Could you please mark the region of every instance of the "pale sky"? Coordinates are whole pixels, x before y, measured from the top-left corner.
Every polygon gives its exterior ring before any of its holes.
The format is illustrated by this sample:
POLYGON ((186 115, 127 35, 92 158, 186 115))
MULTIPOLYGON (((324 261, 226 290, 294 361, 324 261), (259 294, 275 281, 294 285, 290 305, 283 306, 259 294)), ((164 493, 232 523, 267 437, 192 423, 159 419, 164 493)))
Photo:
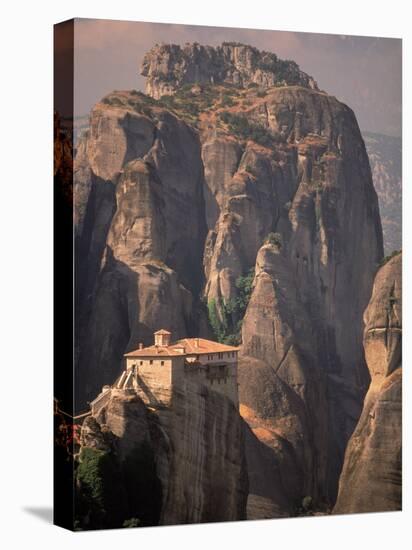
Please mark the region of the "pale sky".
POLYGON ((99 99, 113 90, 138 89, 144 91, 145 80, 140 74, 140 67, 144 54, 156 43, 174 43, 182 45, 186 42, 198 42, 202 44, 216 46, 225 41, 237 41, 276 53, 280 58, 296 60, 302 70, 314 77, 320 88, 347 104, 355 111, 361 129, 396 136, 401 136, 401 104, 402 44, 400 39, 334 35, 216 27, 210 27, 103 20, 77 19, 75 26, 75 116, 86 114, 99 99))

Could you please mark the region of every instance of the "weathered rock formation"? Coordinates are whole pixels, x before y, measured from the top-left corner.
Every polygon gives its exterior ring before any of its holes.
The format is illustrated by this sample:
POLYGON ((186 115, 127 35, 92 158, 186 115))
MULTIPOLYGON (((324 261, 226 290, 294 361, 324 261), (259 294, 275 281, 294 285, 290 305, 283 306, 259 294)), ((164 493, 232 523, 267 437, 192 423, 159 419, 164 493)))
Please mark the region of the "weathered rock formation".
MULTIPOLYGON (((368 301, 375 271, 382 254, 382 238, 376 194, 373 187, 365 148, 352 111, 328 95, 303 88, 286 87, 269 90, 264 97, 251 99, 246 112, 231 108, 235 116, 247 117, 249 123, 267 131, 272 141, 257 143, 236 134, 224 137, 209 118, 201 126, 203 143, 202 156, 205 167, 206 209, 209 232, 205 248, 206 300, 216 306, 222 325, 231 325, 231 317, 224 311, 239 298, 237 281, 256 264, 254 289, 242 326, 243 359, 240 370, 240 397, 252 426, 271 431, 269 445, 279 456, 275 463, 294 473, 276 492, 274 506, 282 493, 293 508, 293 504, 309 494, 323 507, 330 506, 336 498, 338 477, 346 444, 359 417, 363 398, 369 380, 362 349, 362 315, 368 301), (276 235, 272 245, 270 234, 276 235), (268 244, 261 247, 269 235, 268 244)), ((251 491, 254 496, 254 485, 251 479, 251 491)))
POLYGON ((379 270, 375 280, 372 296, 365 313, 364 347, 366 359, 371 377, 371 382, 365 401, 361 417, 347 447, 344 464, 339 484, 339 494, 333 513, 349 513, 400 510, 402 505, 402 329, 402 255, 398 254, 379 270))
POLYGON ((156 111, 156 123, 148 117, 135 112, 130 106, 122 108, 101 103, 92 110, 90 131, 84 142, 79 144, 76 166, 76 214, 78 245, 78 283, 79 324, 78 393, 80 401, 93 397, 101 383, 111 383, 118 373, 123 353, 141 341, 149 343, 154 329, 165 325, 178 338, 198 332, 198 315, 194 319, 193 310, 202 282, 202 253, 205 231, 203 200, 203 171, 199 144, 194 130, 170 113, 160 108, 156 111))
POLYGON ((333 505, 346 444, 358 420, 369 379, 362 348, 363 312, 368 302, 377 265, 383 256, 380 217, 365 147, 353 111, 319 89, 296 65, 247 46, 224 44, 218 48, 195 46, 156 46, 147 54, 143 66, 149 96, 135 92, 112 92, 93 109, 89 133, 80 140, 76 158, 76 195, 78 308, 76 384, 81 406, 120 373, 122 355, 141 341, 148 345, 153 331, 163 327, 172 331, 175 339, 190 335, 210 336, 211 325, 221 339, 239 340, 241 334, 243 349, 240 370, 240 396, 244 418, 251 492, 249 511, 251 517, 271 517, 292 513, 304 496, 311 496, 319 509, 333 505), (251 295, 238 282, 255 269, 251 295))
POLYGON ((252 83, 266 88, 281 84, 290 85, 298 85, 317 89, 317 85, 313 78, 301 71, 295 62, 282 60, 273 53, 260 51, 249 45, 227 42, 218 47, 204 46, 196 43, 187 44, 183 47, 173 44, 167 44, 155 45, 145 56, 142 64, 141 73, 147 77, 146 93, 156 99, 164 95, 172 94, 180 87, 185 84, 195 83, 202 84, 209 83, 213 84, 228 83, 241 87, 245 87, 252 83))
POLYGON ((122 469, 136 451, 144 445, 153 458, 161 490, 152 495, 147 495, 148 502, 137 505, 137 511, 130 509, 124 513, 137 518, 141 510, 147 509, 158 510, 158 523, 164 525, 245 519, 248 485, 242 433, 242 421, 232 401, 205 387, 187 382, 174 393, 172 407, 154 411, 147 408, 133 390, 111 390, 111 396, 107 403, 96 416, 87 418, 82 428, 82 450, 89 448, 110 451, 122 469))

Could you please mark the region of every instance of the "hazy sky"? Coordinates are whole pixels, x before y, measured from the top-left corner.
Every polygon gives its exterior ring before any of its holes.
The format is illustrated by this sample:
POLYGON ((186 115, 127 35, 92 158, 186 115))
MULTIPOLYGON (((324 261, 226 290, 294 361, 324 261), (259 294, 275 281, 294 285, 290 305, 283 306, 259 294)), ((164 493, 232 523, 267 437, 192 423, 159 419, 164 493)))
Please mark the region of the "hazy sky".
POLYGON ((156 43, 173 43, 198 42, 202 44, 217 45, 224 41, 237 41, 276 53, 279 57, 294 60, 300 65, 301 69, 314 77, 320 87, 350 106, 355 112, 361 129, 397 136, 401 135, 401 76, 402 66, 401 55, 402 47, 399 39, 269 31, 215 27, 210 27, 100 20, 76 19, 75 31, 75 112, 77 116, 87 113, 100 98, 114 89, 144 89, 145 80, 140 74, 140 66, 144 53, 156 43))

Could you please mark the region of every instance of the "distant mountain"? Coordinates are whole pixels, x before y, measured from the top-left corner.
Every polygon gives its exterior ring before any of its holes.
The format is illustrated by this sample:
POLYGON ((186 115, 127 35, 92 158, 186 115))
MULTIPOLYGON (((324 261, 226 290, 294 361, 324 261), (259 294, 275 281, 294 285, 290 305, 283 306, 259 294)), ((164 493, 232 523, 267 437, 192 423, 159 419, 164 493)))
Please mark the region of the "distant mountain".
POLYGON ((383 230, 385 254, 389 254, 394 250, 402 249, 402 152, 402 141, 400 137, 394 137, 368 132, 362 133, 365 142, 370 162, 374 185, 378 195, 383 230))

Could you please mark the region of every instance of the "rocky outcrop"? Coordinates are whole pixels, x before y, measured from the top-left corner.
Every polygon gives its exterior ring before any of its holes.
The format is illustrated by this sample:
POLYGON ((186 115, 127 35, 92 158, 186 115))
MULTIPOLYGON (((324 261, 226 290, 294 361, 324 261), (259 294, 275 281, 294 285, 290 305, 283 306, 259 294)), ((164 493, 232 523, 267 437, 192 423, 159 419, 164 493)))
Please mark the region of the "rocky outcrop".
POLYGON ((371 377, 371 383, 365 400, 361 417, 347 447, 344 464, 339 485, 339 493, 334 513, 349 513, 400 510, 402 505, 402 359, 402 255, 398 254, 379 270, 375 280, 372 296, 365 313, 364 347, 366 359, 371 377))
POLYGON ((146 85, 146 93, 155 99, 172 94, 180 87, 185 84, 194 83, 202 84, 209 83, 213 84, 228 83, 236 86, 245 87, 252 84, 265 88, 281 85, 297 85, 317 89, 317 85, 313 78, 301 71, 295 62, 282 60, 273 53, 258 50, 251 46, 237 43, 227 42, 216 48, 195 43, 187 44, 183 47, 173 44, 167 44, 155 45, 144 57, 140 73, 147 78, 146 85))
MULTIPOLYGON (((78 284, 79 323, 77 384, 80 403, 94 396, 101 383, 111 383, 119 371, 124 350, 135 348, 140 341, 150 344, 153 330, 166 326, 178 338, 198 331, 198 322, 193 313, 202 282, 201 260, 205 231, 203 200, 203 169, 197 137, 191 127, 160 107, 156 111, 156 121, 137 112, 128 104, 106 98, 105 102, 98 104, 92 111, 90 133, 78 147, 76 179, 77 193, 78 284)), ((121 98, 127 100, 131 95, 125 94, 121 98)))
MULTIPOLYGON (((353 113, 334 98, 305 89, 280 88, 268 91, 262 99, 251 98, 247 112, 234 115, 247 117, 248 122, 266 130, 271 141, 261 144, 238 135, 225 138, 210 129, 210 121, 203 126, 203 157, 207 195, 215 198, 206 202, 210 228, 205 250, 206 296, 208 303, 219 304, 222 325, 230 324, 224 308, 238 299, 237 280, 255 266, 254 288, 242 326, 243 357, 240 368, 240 398, 253 433, 265 434, 264 443, 272 450, 273 466, 294 473, 288 478, 284 476, 262 510, 259 498, 260 476, 251 477, 251 515, 286 509, 282 503, 289 502, 289 513, 304 496, 311 496, 323 510, 331 506, 336 497, 338 477, 346 444, 360 413, 368 378, 362 350, 362 314, 368 300, 376 267, 382 255, 382 240, 376 194, 373 188, 366 152, 353 113), (220 158, 224 150, 230 151, 230 163, 225 164, 220 158), (271 234, 276 236, 272 244, 262 245, 271 234), (346 298, 356 292, 356 303, 346 298)), ((256 463, 256 443, 249 437, 248 461, 256 463)))
POLYGON ((262 97, 249 93, 246 112, 235 105, 229 111, 226 138, 210 117, 201 125, 207 194, 215 199, 206 202, 209 224, 217 217, 215 227, 210 229, 205 249, 206 299, 217 307, 222 326, 234 325, 226 308, 239 299, 237 280, 255 266, 254 288, 242 326, 242 359, 240 371, 240 399, 247 408, 253 432, 269 430, 270 447, 279 455, 274 464, 287 464, 294 473, 277 493, 285 495, 290 505, 308 495, 317 500, 321 508, 330 507, 336 498, 338 478, 346 444, 358 419, 369 380, 362 349, 362 315, 368 301, 376 268, 382 256, 382 238, 376 194, 373 187, 366 151, 353 112, 334 98, 322 93, 302 88, 287 87, 271 89, 262 97), (262 129, 267 134, 242 134, 238 118, 246 118, 250 127, 262 129), (226 149, 231 153, 226 164, 219 158, 226 149), (261 387, 262 393, 252 391, 252 387, 261 387), (288 430, 284 426, 284 417, 289 419, 288 430), (280 414, 272 410, 275 402, 280 414), (355 292, 357 300, 348 300, 355 292))
MULTIPOLYGON (((301 267, 303 281, 307 264, 312 269, 319 285, 321 271, 326 265, 331 283, 323 282, 329 293, 334 291, 332 265, 339 262, 342 251, 347 259, 344 269, 352 269, 350 257, 358 253, 359 239, 352 241, 350 233, 364 232, 363 245, 371 240, 375 244, 365 258, 367 278, 361 283, 363 298, 356 314, 359 329, 362 310, 365 306, 374 270, 381 253, 381 239, 376 199, 372 184, 365 149, 352 111, 335 99, 321 93, 299 88, 280 88, 269 91, 262 99, 253 94, 247 97, 250 104, 245 112, 234 106, 229 112, 266 132, 267 141, 262 145, 247 139, 241 139, 229 128, 230 137, 222 137, 222 133, 210 119, 204 125, 202 155, 205 168, 206 196, 206 212, 210 231, 206 247, 205 262, 207 281, 206 293, 208 301, 230 300, 236 295, 235 280, 254 265, 257 253, 264 240, 270 232, 279 232, 288 248, 292 261, 301 267), (350 210, 358 229, 347 225, 347 214, 350 210), (337 241, 345 231, 345 244, 337 241), (224 164, 221 159, 224 150, 228 163, 224 164), (319 262, 319 269, 313 266, 319 262)), ((360 280, 364 279, 363 268, 354 276, 360 280)), ((335 315, 329 308, 328 317, 335 315)), ((340 353, 346 353, 346 343, 340 353)), ((342 281, 348 276, 342 274, 342 281)))
POLYGON ((273 470, 278 472, 278 480, 273 482, 270 494, 265 496, 266 506, 261 510, 262 494, 266 476, 257 468, 254 476, 250 477, 250 496, 247 516, 253 518, 270 517, 266 508, 270 504, 275 516, 292 514, 305 496, 311 496, 319 509, 326 508, 333 497, 333 488, 328 477, 333 463, 337 461, 338 439, 331 441, 327 394, 328 387, 326 367, 318 363, 316 344, 316 330, 301 299, 292 267, 284 252, 277 245, 267 244, 260 249, 257 260, 254 290, 243 323, 243 354, 239 369, 241 412, 255 437, 247 440, 247 463, 261 462, 256 454, 256 438, 267 447, 266 454, 271 454, 273 470))
POLYGON ((346 444, 358 420, 369 379, 362 348, 363 312, 370 297, 374 275, 383 254, 379 212, 365 147, 353 112, 333 97, 321 92, 296 67, 247 46, 233 45, 211 48, 198 46, 156 46, 143 61, 149 95, 132 92, 115 92, 102 100, 92 112, 90 132, 80 140, 76 156, 78 195, 77 215, 79 311, 77 370, 78 394, 83 402, 95 396, 101 384, 111 384, 120 370, 122 355, 140 342, 151 343, 152 331, 164 326, 176 337, 210 334, 212 324, 216 337, 243 342, 239 373, 241 409, 244 420, 251 493, 249 501, 249 517, 270 517, 293 514, 305 496, 311 496, 318 511, 327 510, 334 503, 346 444), (203 300, 210 316, 207 322, 203 300))
MULTIPOLYGON (((154 460, 157 478, 162 489, 157 493, 159 510, 158 523, 164 525, 245 519, 248 481, 244 458, 242 422, 238 412, 230 400, 204 386, 187 382, 173 394, 173 402, 171 408, 154 410, 147 408, 132 390, 111 390, 111 395, 107 403, 96 416, 87 418, 83 425, 80 458, 84 449, 97 449, 113 453, 121 469, 134 454, 136 449, 145 445, 154 460)), ((145 502, 149 508, 156 509, 156 502, 145 502)), ((133 511, 129 510, 130 517, 136 517, 133 511)))

